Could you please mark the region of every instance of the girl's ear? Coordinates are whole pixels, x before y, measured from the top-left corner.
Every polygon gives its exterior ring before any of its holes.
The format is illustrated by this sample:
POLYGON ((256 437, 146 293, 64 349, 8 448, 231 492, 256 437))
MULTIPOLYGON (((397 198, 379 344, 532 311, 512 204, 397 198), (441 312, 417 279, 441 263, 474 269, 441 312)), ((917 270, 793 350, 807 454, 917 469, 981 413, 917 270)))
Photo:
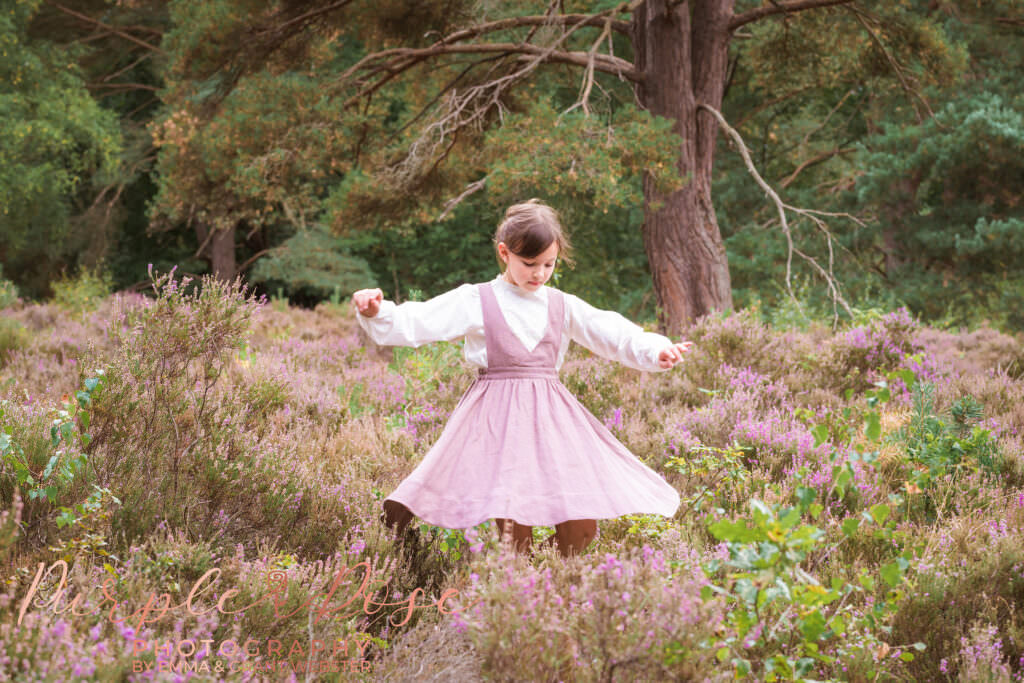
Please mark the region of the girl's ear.
POLYGON ((504 242, 499 242, 497 249, 500 259, 507 265, 509 258, 509 251, 507 247, 504 242))

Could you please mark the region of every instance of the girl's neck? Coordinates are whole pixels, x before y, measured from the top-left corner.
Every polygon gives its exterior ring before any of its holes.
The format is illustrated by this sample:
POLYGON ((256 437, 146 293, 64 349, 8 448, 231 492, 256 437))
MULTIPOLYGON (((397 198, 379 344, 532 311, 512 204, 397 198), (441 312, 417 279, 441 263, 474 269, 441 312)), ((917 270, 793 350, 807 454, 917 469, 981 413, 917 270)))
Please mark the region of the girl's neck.
POLYGON ((507 269, 499 278, 504 283, 510 287, 516 293, 523 296, 531 296, 535 297, 540 295, 541 288, 535 291, 529 291, 519 286, 509 278, 507 269))

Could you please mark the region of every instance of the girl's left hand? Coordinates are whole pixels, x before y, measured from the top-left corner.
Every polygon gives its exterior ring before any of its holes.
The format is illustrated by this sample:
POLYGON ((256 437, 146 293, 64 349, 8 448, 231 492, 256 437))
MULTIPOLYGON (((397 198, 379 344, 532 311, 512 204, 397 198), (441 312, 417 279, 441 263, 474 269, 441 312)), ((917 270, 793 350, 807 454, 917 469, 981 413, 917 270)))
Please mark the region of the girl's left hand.
POLYGON ((667 369, 672 367, 683 360, 683 354, 689 351, 692 342, 686 341, 676 343, 666 348, 659 353, 658 358, 660 367, 667 369))

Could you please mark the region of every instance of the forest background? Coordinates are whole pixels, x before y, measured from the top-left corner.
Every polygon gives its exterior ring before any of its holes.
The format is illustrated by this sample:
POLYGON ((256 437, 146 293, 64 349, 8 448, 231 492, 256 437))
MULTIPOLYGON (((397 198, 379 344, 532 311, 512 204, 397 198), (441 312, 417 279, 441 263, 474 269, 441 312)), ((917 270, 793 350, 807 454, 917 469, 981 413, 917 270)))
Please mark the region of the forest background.
MULTIPOLYGON (((70 282, 104 291, 145 287, 147 264, 194 274, 242 275, 266 293, 308 305, 376 284, 397 300, 439 293, 461 282, 488 279, 496 270, 489 239, 505 205, 539 195, 560 210, 579 248, 579 265, 559 273, 558 285, 635 319, 653 319, 658 305, 643 240, 645 173, 676 186, 690 182, 667 171, 679 163, 667 122, 642 111, 628 79, 570 64, 544 64, 493 101, 435 150, 410 161, 410 149, 427 145, 436 107, 492 77, 479 69, 508 55, 442 55, 383 84, 345 77, 370 51, 423 47, 461 27, 549 11, 545 3, 373 2, 50 2, 14 0, 0 19, 0 109, 4 129, 0 139, 0 273, 24 299, 44 299, 70 282)), ((1024 327, 1024 210, 1018 193, 1024 179, 1024 99, 1018 86, 1024 57, 1024 21, 1018 2, 909 1, 859 2, 763 17, 733 31, 721 113, 745 139, 758 172, 793 206, 853 216, 827 219, 833 241, 814 222, 789 214, 795 247, 827 269, 830 258, 843 295, 857 307, 899 308, 941 325, 990 324, 1006 330, 1024 327)), ((751 177, 731 139, 719 134, 711 182, 736 308, 757 306, 766 317, 794 315, 785 278, 788 245, 775 206, 751 177)), ((809 262, 795 257, 791 283, 797 299, 814 313, 832 312, 827 286, 809 262)), ((595 24, 567 36, 565 50, 632 57, 630 41, 595 24)), ((629 20, 613 3, 558 3, 556 14, 589 13, 629 20)), ((545 27, 525 26, 492 39, 543 43, 545 27)), ((756 11, 760 3, 738 2, 735 13, 756 11)))

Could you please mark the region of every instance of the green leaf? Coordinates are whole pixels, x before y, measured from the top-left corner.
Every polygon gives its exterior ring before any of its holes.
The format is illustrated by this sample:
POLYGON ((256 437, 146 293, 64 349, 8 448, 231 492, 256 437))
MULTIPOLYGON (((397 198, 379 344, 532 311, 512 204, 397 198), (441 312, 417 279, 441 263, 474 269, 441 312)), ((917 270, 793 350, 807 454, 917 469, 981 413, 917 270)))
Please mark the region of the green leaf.
POLYGON ((814 438, 816 447, 828 440, 829 436, 828 430, 825 424, 819 422, 811 431, 811 433, 814 438))
POLYGON ((852 537, 858 530, 860 521, 856 518, 853 517, 845 519, 842 525, 842 530, 845 536, 852 537))
POLYGON ((801 632, 806 640, 813 642, 817 641, 826 629, 825 619, 818 610, 814 610, 813 612, 802 619, 799 627, 801 632))
POLYGON ((59 455, 54 454, 48 461, 44 469, 43 476, 44 480, 49 478, 53 470, 59 459, 59 455))
POLYGON ((896 587, 901 581, 903 572, 898 562, 892 562, 881 567, 879 572, 884 581, 891 587, 896 587))
POLYGON ((904 652, 900 654, 899 659, 905 662, 910 662, 914 660, 914 655, 909 652, 904 652))
POLYGON ((738 678, 741 677, 748 676, 751 671, 751 664, 749 660, 742 658, 734 658, 731 662, 734 668, 735 673, 738 678))
POLYGON ((899 369, 891 374, 901 379, 909 390, 913 388, 913 386, 917 380, 916 374, 911 369, 899 369))
POLYGON ((814 502, 817 496, 817 491, 813 488, 802 486, 798 486, 796 490, 797 499, 802 509, 806 509, 810 504, 814 502))
POLYGON ((755 541, 761 538, 761 532, 749 528, 745 522, 733 522, 726 520, 721 520, 708 526, 708 530, 717 540, 741 543, 747 543, 755 541))
POLYGON ((89 393, 93 392, 99 384, 100 381, 99 378, 87 378, 84 382, 84 386, 89 393))
POLYGON ((881 503, 872 506, 869 510, 871 517, 879 526, 883 525, 890 515, 890 509, 888 505, 881 503))
POLYGON ((866 416, 866 422, 865 433, 867 438, 872 441, 878 441, 881 435, 881 426, 879 417, 877 411, 870 411, 866 416))

